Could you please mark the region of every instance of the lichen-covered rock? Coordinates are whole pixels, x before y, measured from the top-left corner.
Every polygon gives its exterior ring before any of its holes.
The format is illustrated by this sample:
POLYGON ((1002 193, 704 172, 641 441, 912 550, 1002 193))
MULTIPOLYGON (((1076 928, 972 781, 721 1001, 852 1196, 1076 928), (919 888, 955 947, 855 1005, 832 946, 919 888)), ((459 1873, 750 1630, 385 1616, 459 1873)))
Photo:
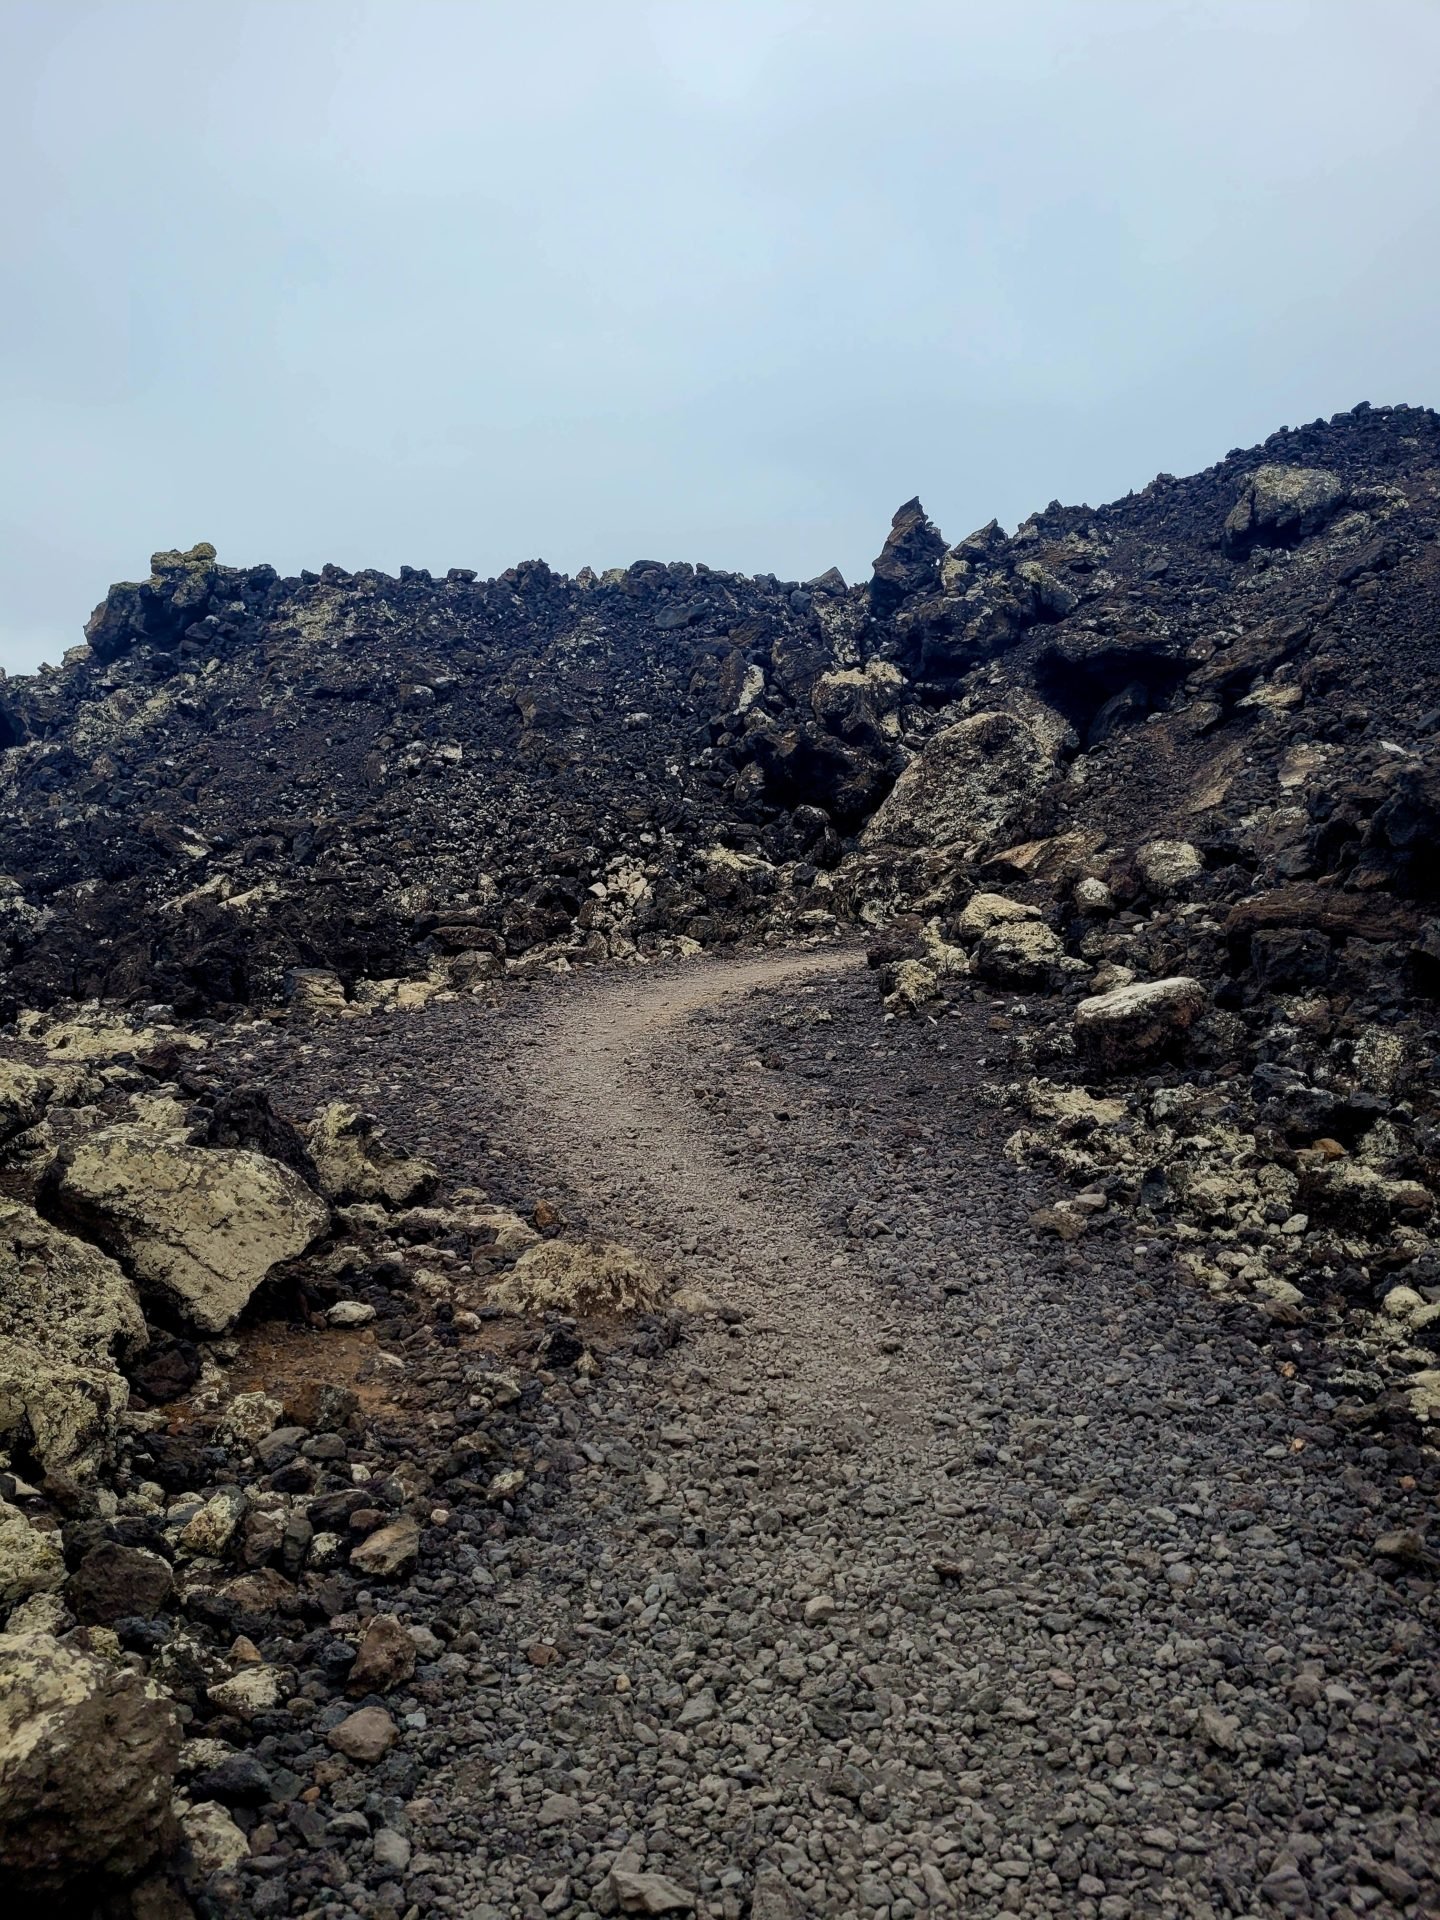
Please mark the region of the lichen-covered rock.
POLYGON ((226 1808, 215 1801, 205 1801, 190 1807, 180 1818, 181 1848, 179 1860, 181 1874, 186 1886, 195 1891, 201 1890, 213 1874, 233 1868, 249 1856, 249 1844, 244 1833, 226 1808))
POLYGON ((56 1090, 56 1074, 18 1061, 0 1058, 0 1141, 34 1125, 44 1112, 56 1090))
POLYGON ((1043 797, 1054 779, 1054 761, 1029 725, 1013 713, 998 711, 977 713, 935 734, 904 771, 863 832, 864 847, 946 848, 973 857, 1017 839, 1034 829, 1043 797))
POLYGON ((67 1362, 28 1341, 0 1338, 0 1447, 34 1460, 42 1471, 92 1473, 113 1447, 116 1421, 128 1403, 129 1391, 124 1377, 112 1366, 82 1366, 67 1362))
POLYGON ((437 1173, 430 1163, 398 1153, 386 1144, 384 1131, 372 1116, 339 1101, 323 1107, 307 1129, 306 1139, 323 1191, 332 1201, 348 1203, 374 1201, 397 1207, 407 1205, 435 1186, 437 1173))
POLYGON ((172 1026, 136 1020, 97 1005, 87 1005, 61 1016, 40 1012, 26 1012, 20 1016, 17 1025, 22 1037, 42 1045, 50 1062, 98 1063, 122 1056, 148 1053, 162 1046, 184 1052, 204 1051, 206 1043, 201 1037, 172 1026))
POLYGON ((65 1581, 65 1567, 58 1534, 41 1531, 19 1509, 0 1498, 0 1620, 19 1603, 34 1594, 57 1591, 65 1581))
POLYGON ((114 1358, 130 1358, 147 1344, 148 1334, 135 1289, 115 1261, 95 1247, 64 1232, 28 1207, 0 1198, 0 1338, 24 1340, 60 1358, 80 1364, 102 1365, 114 1358))
POLYGON ((1166 894, 1180 892, 1204 872, 1204 860, 1199 851, 1188 842, 1170 839, 1157 839, 1143 844, 1135 856, 1135 868, 1151 893, 1166 894))
POLYGON ((898 961, 893 970, 893 983, 883 1002, 887 1008, 899 1012, 913 1011, 936 997, 939 991, 939 975, 935 969, 920 959, 912 957, 898 961))
POLYGON ((1209 996, 1201 982, 1186 975, 1149 982, 1134 982, 1082 1001, 1074 1015, 1074 1035, 1082 1051, 1100 1067, 1115 1069, 1141 1064, 1163 1053, 1177 1041, 1206 1008, 1209 996))
POLYGON ((147 1331, 133 1286, 113 1260, 98 1249, 60 1230, 25 1205, 0 1199, 0 1445, 22 1449, 45 1470, 92 1469, 113 1440, 114 1420, 128 1403, 129 1389, 116 1361, 133 1358, 147 1344, 147 1331))
POLYGON ((616 1313, 650 1310, 660 1303, 668 1290, 667 1277, 634 1250, 611 1242, 558 1240, 543 1241, 522 1255, 509 1274, 491 1293, 491 1301, 511 1312, 526 1314, 561 1311, 573 1314, 616 1313))
POLYGON ((993 924, 981 937, 975 950, 974 965, 981 977, 1002 985, 1027 986, 1047 984, 1064 968, 1067 960, 1063 944, 1056 933, 1040 919, 1013 919, 993 924))
POLYGON ((172 1704, 137 1673, 61 1644, 46 1633, 0 1634, 0 1891, 13 1900, 48 1898, 107 1888, 132 1878, 171 1847, 176 1832, 170 1799, 180 1747, 180 1727, 172 1704))
POLYGON ((290 1170, 250 1150, 195 1148, 133 1124, 102 1129, 62 1156, 52 1185, 55 1204, 128 1264, 142 1289, 155 1294, 201 1332, 218 1333, 229 1329, 272 1267, 305 1251, 329 1227, 329 1207, 290 1170))
POLYGON ((1323 525, 1344 501, 1346 488, 1338 475, 1327 470, 1283 465, 1264 465, 1255 470, 1225 522, 1222 540, 1224 551, 1233 558, 1243 558, 1257 546, 1291 546, 1323 525))
POLYGON ((977 940, 992 928, 1003 923, 1034 922, 1042 918, 1038 908, 1011 899, 1007 896, 993 892, 981 891, 972 896, 958 917, 957 930, 962 940, 977 940))

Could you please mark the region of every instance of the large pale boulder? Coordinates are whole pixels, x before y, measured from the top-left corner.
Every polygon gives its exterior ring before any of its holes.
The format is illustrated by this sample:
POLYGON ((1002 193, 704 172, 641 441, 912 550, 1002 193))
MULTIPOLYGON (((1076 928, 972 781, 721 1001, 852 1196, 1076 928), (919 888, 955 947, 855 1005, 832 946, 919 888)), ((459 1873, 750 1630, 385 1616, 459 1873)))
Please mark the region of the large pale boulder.
POLYGON ((393 1206, 405 1206, 434 1187, 438 1176, 431 1163, 399 1154, 387 1145, 384 1132, 374 1117, 339 1101, 322 1108, 306 1131, 306 1143, 314 1162, 323 1193, 336 1202, 378 1201, 393 1206))
POLYGON ((148 1336, 134 1287, 115 1262, 97 1248, 66 1233, 22 1204, 0 1200, 0 1445, 22 1450, 47 1471, 93 1466, 113 1435, 114 1420, 128 1402, 128 1386, 116 1363, 144 1349, 148 1336))
POLYGON ((653 1310, 669 1292, 666 1277, 640 1254, 615 1242, 556 1240, 541 1242, 522 1255, 506 1278, 491 1293, 492 1302, 512 1312, 526 1314, 560 1311, 575 1314, 653 1310))
POLYGON ((0 1892, 12 1901, 46 1899, 131 1879, 171 1846, 176 1835, 171 1800, 181 1736, 173 1705, 137 1673, 63 1645, 46 1633, 0 1635, 0 1892))
POLYGON ((273 1266, 302 1253, 329 1227, 329 1207, 292 1170, 251 1150, 192 1147, 139 1125, 123 1124, 95 1132, 62 1158, 53 1185, 55 1203, 126 1263, 144 1292, 154 1293, 202 1333, 228 1330, 273 1266))
POLYGON ((129 1388, 122 1374, 111 1364, 86 1366, 55 1358, 53 1353, 28 1341, 0 1337, 0 1448, 34 1461, 43 1472, 92 1472, 111 1449, 118 1417, 127 1408, 129 1388))
POLYGON ((1177 976, 1156 981, 1126 984, 1080 1002, 1074 1017, 1074 1033, 1081 1050, 1097 1064, 1110 1069, 1142 1064, 1168 1049, 1205 1009, 1209 1000, 1203 984, 1189 976, 1177 976))
POLYGON ((865 829, 861 843, 869 850, 880 846, 952 848, 970 858, 1009 843, 1030 830, 1040 801, 1055 774, 1055 761, 1033 729, 1013 713, 996 711, 976 714, 935 734, 904 771, 865 829))
POLYGON ((981 891, 972 896, 958 917, 957 930, 961 939, 967 942, 977 940, 992 928, 1003 923, 1034 922, 1043 918, 1038 908, 1013 900, 1006 895, 981 891))
POLYGON ((1290 547, 1325 523, 1344 501, 1346 489, 1338 475, 1327 470, 1280 465, 1263 465, 1252 474, 1223 526, 1222 549, 1233 558, 1244 558, 1255 546, 1290 547))

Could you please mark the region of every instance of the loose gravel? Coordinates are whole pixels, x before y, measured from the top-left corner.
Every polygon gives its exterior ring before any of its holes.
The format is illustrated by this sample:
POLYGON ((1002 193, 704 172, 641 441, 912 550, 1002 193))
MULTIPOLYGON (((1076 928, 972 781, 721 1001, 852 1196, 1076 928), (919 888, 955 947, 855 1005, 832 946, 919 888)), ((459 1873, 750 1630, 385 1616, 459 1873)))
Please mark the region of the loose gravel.
MULTIPOLYGON (((445 1629, 384 1706, 400 1737, 375 1763, 319 1762, 309 1843, 262 1821, 237 1875, 252 1913, 502 1920, 676 1911, 732 1920, 854 1915, 1199 1916, 1437 1914, 1435 1568, 1382 1546, 1420 1527, 1440 1488, 1433 1457, 1341 1422, 1323 1376, 1284 1329, 1195 1293, 1122 1217, 1098 1219, 1074 1246, 1039 1241, 1027 1222, 1048 1196, 1001 1155, 1006 1122, 984 1099, 988 1005, 885 1027, 852 955, 763 956, 542 985, 493 1011, 469 1001, 277 1033, 252 1043, 260 1069, 294 1112, 338 1095, 358 1099, 448 1175, 643 1249, 707 1297, 670 1348, 662 1324, 614 1340, 593 1377, 556 1371, 525 1417, 527 1482, 506 1511, 440 1513, 414 1576, 368 1595, 373 1608, 445 1629)), ((438 1377, 463 1406, 466 1369, 451 1357, 438 1377)))

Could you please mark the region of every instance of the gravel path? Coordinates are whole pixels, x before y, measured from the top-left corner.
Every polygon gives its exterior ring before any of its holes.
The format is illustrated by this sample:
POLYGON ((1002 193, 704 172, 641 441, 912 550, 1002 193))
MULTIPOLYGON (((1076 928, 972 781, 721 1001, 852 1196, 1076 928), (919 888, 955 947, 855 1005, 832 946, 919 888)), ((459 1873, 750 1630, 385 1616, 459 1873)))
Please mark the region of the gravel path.
POLYGON ((1001 1155, 1009 1122, 983 1100, 987 1006, 885 1027, 852 955, 766 956, 554 985, 489 1018, 469 1003, 276 1038, 269 1067, 294 1104, 349 1091, 452 1174, 554 1201, 571 1221, 650 1248, 714 1303, 673 1352, 617 1347, 595 1380, 555 1381, 534 1415, 534 1501, 521 1526, 458 1533, 397 1599, 417 1624, 464 1593, 475 1625, 389 1706, 404 1717, 405 1791, 353 1798, 376 1835, 345 1850, 293 1912, 464 1916, 464 1920, 690 1910, 711 1916, 1166 1915, 1436 1913, 1434 1580, 1374 1548, 1386 1530, 1413 1528, 1436 1497, 1434 1467, 1336 1425, 1333 1402, 1263 1324, 1196 1295, 1118 1218, 1068 1249, 1030 1234, 1029 1212, 1050 1198, 1001 1155))

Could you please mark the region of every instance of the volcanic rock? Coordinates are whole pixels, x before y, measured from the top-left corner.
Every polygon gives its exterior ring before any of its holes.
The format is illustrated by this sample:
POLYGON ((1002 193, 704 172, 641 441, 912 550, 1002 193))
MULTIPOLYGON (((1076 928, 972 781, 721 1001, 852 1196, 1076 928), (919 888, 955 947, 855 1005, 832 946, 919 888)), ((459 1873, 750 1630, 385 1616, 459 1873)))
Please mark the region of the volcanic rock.
POLYGON ((69 1218, 86 1226, 129 1267, 142 1287, 203 1332, 218 1333, 230 1327, 274 1264, 302 1253, 329 1225, 328 1207, 291 1170, 248 1150, 204 1149, 178 1143, 141 1126, 122 1124, 94 1133, 63 1157, 53 1188, 54 1204, 69 1218))
POLYGON ((353 1712, 331 1729, 327 1735, 328 1742, 337 1751, 360 1764, 371 1765, 382 1759, 399 1737, 399 1731, 390 1715, 379 1707, 366 1707, 353 1712))
POLYGON ((1338 474, 1320 469, 1266 464, 1256 469, 1224 524, 1224 550, 1234 558, 1244 558, 1255 546, 1291 547, 1323 525, 1345 499, 1345 487, 1338 474))
POLYGON ((170 1798, 180 1745, 180 1727, 170 1702, 137 1674, 61 1644, 46 1634, 0 1635, 0 1886, 14 1899, 53 1897, 83 1889, 99 1889, 132 1878, 171 1846, 175 1830, 170 1798))
POLYGON ((1112 1070, 1140 1064, 1172 1047, 1206 1007, 1208 996, 1200 981, 1182 976, 1156 981, 1131 983, 1082 1001, 1076 1009, 1074 1019, 1075 1037, 1087 1057, 1112 1070))
POLYGON ((383 1131, 373 1117, 343 1103, 331 1103, 318 1114, 307 1131, 307 1143, 317 1169, 321 1191, 335 1202, 377 1201, 394 1207, 406 1206, 428 1192, 436 1183, 436 1171, 429 1163, 394 1152, 385 1143, 383 1131))
POLYGON ((0 1620, 19 1603, 33 1594, 56 1591, 65 1581, 65 1566, 58 1535, 37 1529, 19 1509, 0 1498, 0 1620))
POLYGON ((1054 774, 1053 761, 1029 726, 1014 714, 998 711, 976 714, 936 734, 901 775, 865 830, 864 845, 953 849, 970 859, 1030 833, 1042 816, 1041 805, 1054 774))

